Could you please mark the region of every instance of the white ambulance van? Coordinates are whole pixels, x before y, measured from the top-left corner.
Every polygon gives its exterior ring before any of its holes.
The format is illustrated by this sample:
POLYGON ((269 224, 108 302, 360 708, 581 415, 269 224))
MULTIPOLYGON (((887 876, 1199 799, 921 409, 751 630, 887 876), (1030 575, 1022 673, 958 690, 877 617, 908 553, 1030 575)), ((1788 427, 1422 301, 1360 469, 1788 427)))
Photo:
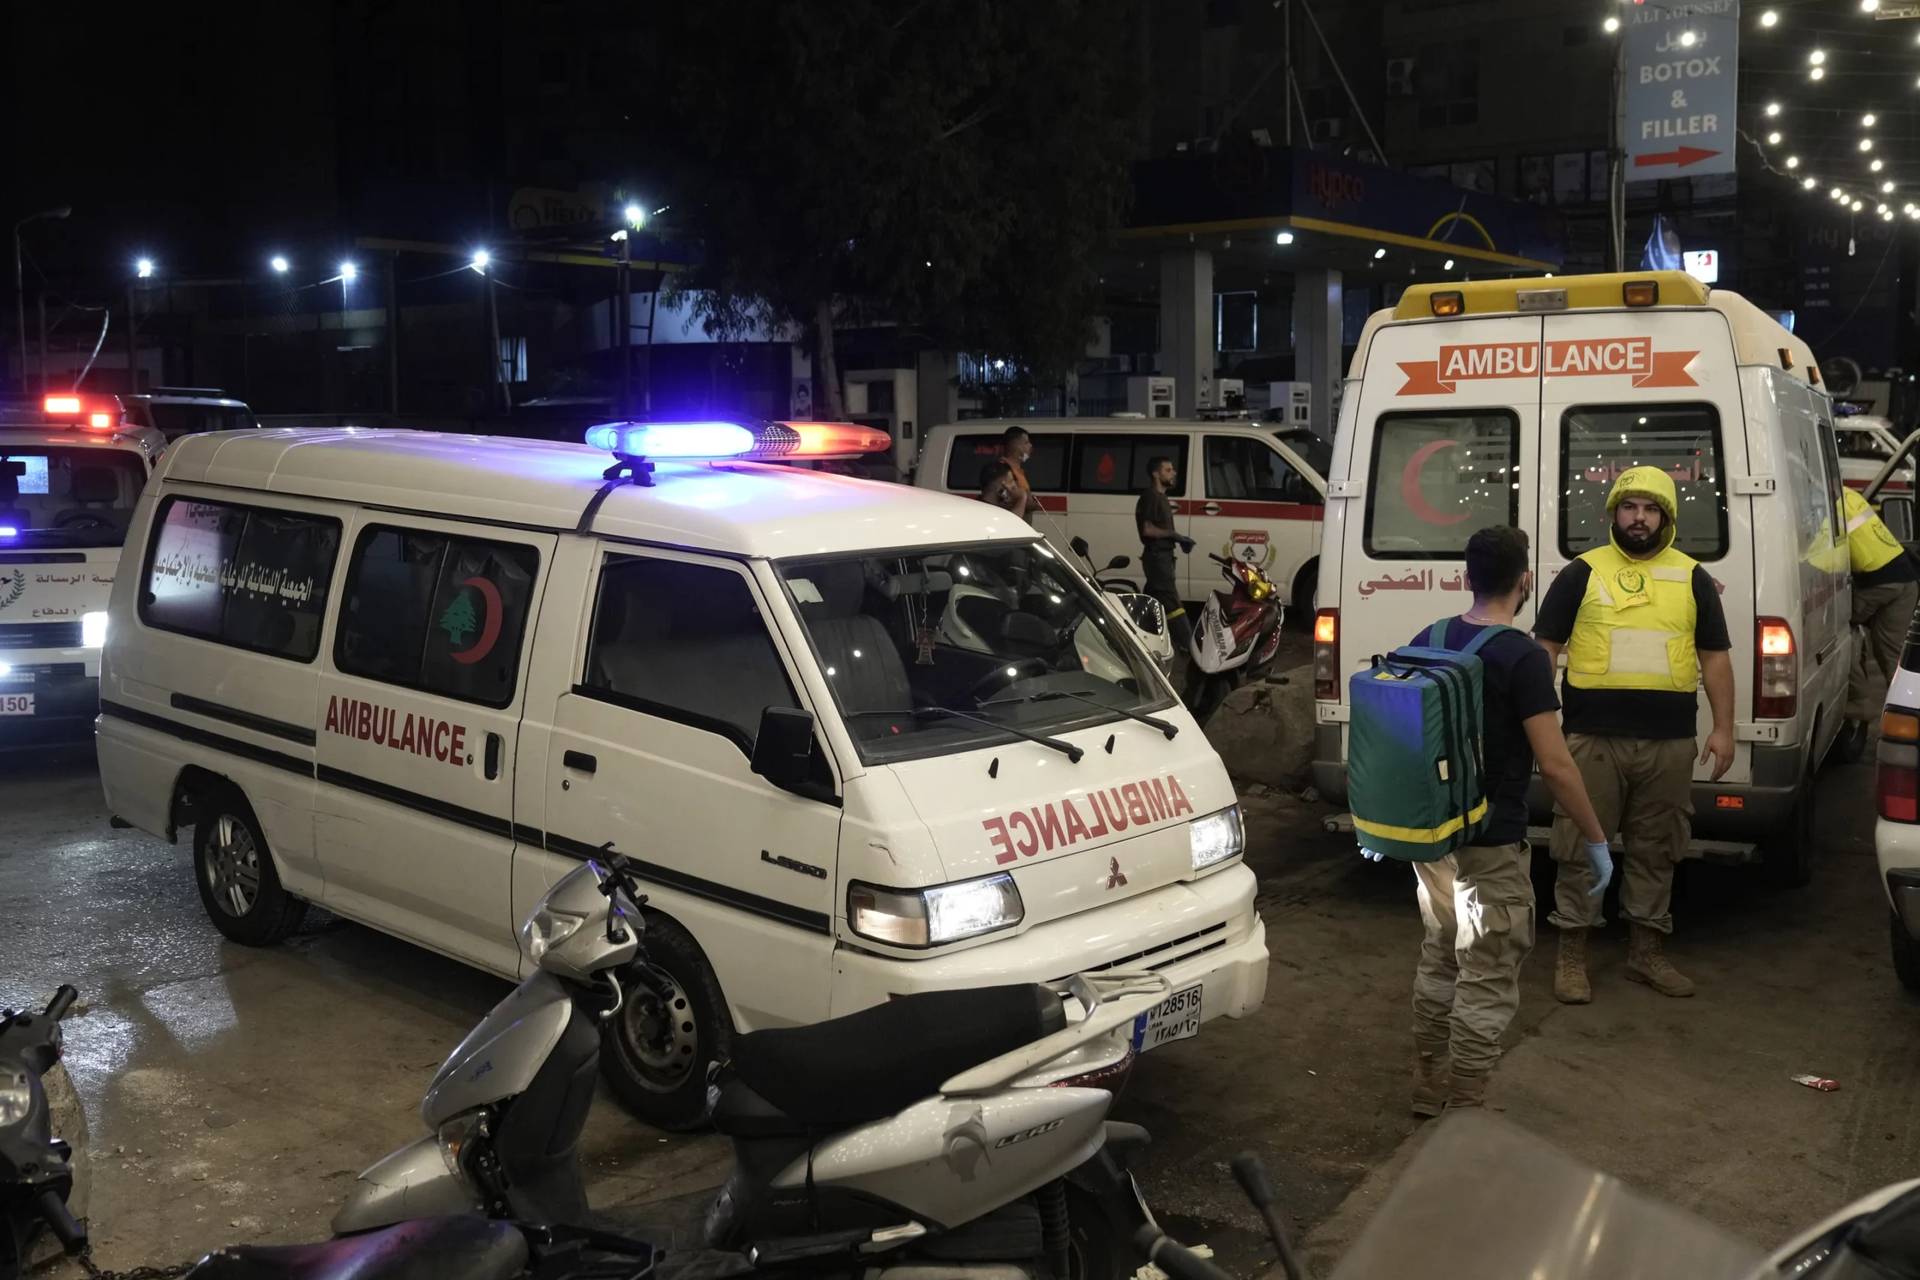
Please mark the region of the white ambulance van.
POLYGON ((133 520, 127 572, 116 586, 97 743, 110 812, 167 839, 186 831, 206 911, 231 939, 265 945, 289 933, 308 902, 510 978, 528 968, 515 928, 554 880, 607 844, 639 861, 650 892, 646 954, 604 1058, 620 1096, 654 1122, 685 1127, 703 1115, 706 1071, 736 1031, 816 1021, 917 991, 1053 979, 1100 967, 1153 968, 1171 980, 1171 996, 1136 1029, 1143 1046, 1195 1033, 1204 1018, 1246 1015, 1262 1001, 1268 961, 1233 788, 1219 759, 1110 603, 1024 523, 984 504, 757 461, 884 448, 885 433, 834 424, 653 424, 593 428, 588 445, 355 429, 280 429, 188 436, 174 442, 133 520))
POLYGON ((1170 496, 1179 532, 1196 539, 1196 555, 1175 558, 1182 600, 1200 600, 1219 586, 1219 572, 1204 552, 1252 562, 1285 590, 1302 618, 1311 612, 1327 483, 1292 429, 1250 421, 1216 422, 1085 418, 976 420, 938 426, 927 433, 914 479, 921 487, 978 497, 982 468, 997 457, 1005 429, 1016 425, 1029 432, 1034 450, 1024 469, 1045 510, 1033 524, 1058 547, 1067 547, 1073 535, 1087 538, 1096 565, 1123 554, 1138 562, 1142 547, 1134 518, 1135 502, 1146 487, 1149 461, 1159 456, 1172 458, 1180 477, 1170 496))
MULTIPOLYGON (((1807 346, 1745 299, 1675 272, 1419 285, 1368 321, 1357 348, 1338 425, 1315 632, 1317 720, 1314 775, 1323 792, 1344 798, 1348 676, 1438 619, 1469 608, 1462 556, 1469 535, 1488 524, 1518 525, 1531 535, 1537 601, 1568 562, 1607 538, 1606 497, 1615 478, 1632 465, 1657 465, 1675 478, 1680 503, 1676 548, 1705 565, 1719 590, 1731 638, 1736 687, 1734 766, 1717 784, 1701 768, 1694 782, 1695 837, 1749 846, 1755 843, 1788 881, 1805 880, 1814 843, 1814 773, 1840 729, 1851 653, 1851 592, 1831 406, 1807 346)), ((1550 813, 1544 787, 1535 786, 1535 817, 1550 813)), ((1701 694, 1699 737, 1712 726, 1705 694, 1701 694)))
POLYGON ((24 400, 0 400, 0 749, 89 739, 96 713, 101 652, 107 631, 108 601, 135 506, 165 440, 159 433, 127 423, 115 397, 62 392, 24 400))

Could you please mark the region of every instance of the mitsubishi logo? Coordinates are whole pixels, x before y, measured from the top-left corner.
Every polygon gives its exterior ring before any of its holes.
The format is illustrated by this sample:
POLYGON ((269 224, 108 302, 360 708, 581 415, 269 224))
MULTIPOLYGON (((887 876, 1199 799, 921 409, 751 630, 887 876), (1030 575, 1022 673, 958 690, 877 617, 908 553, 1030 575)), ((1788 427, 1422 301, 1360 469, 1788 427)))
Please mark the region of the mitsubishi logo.
POLYGON ((1129 881, 1121 869, 1116 856, 1110 859, 1110 870, 1107 882, 1106 889, 1111 890, 1126 886, 1129 881))

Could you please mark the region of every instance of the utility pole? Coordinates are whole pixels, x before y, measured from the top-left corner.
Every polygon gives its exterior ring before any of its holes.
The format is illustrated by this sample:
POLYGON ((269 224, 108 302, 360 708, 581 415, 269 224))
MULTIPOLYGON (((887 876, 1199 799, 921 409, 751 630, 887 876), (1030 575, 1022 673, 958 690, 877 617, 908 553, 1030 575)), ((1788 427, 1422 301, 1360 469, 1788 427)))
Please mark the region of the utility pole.
POLYGON ((1624 65, 1624 39, 1615 39, 1615 53, 1610 78, 1608 137, 1609 175, 1608 200, 1609 230, 1609 270, 1615 272, 1625 271, 1624 228, 1625 176, 1623 123, 1624 65))
POLYGON ((126 339, 129 395, 139 393, 137 358, 138 349, 137 334, 137 312, 135 308, 136 295, 134 282, 130 279, 125 287, 126 302, 126 339))
POLYGON ((486 274, 486 295, 491 341, 490 362, 493 373, 493 382, 499 393, 499 402, 504 411, 511 412, 512 404, 511 391, 504 364, 497 306, 495 283, 491 274, 486 274))
POLYGON ((1291 0, 1282 0, 1283 22, 1283 109, 1285 146, 1290 150, 1293 140, 1293 111, 1292 100, 1294 80, 1294 72, 1291 53, 1292 35, 1291 0))
POLYGON ((621 230, 619 264, 616 273, 618 288, 617 304, 620 388, 618 408, 621 418, 628 418, 632 416, 631 315, 630 276, 632 231, 631 227, 621 230))
POLYGON ((385 263, 385 290, 389 394, 388 408, 389 416, 397 421, 399 410, 399 371, 400 315, 397 297, 397 252, 390 252, 385 263))

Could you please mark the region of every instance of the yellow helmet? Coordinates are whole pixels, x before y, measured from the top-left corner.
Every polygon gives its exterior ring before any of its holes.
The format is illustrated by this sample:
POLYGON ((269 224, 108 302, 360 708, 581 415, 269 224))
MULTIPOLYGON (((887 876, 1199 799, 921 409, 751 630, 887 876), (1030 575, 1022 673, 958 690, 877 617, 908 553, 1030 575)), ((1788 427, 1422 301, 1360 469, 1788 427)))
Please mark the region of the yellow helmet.
POLYGON ((1623 472, 1616 480, 1608 496, 1607 509, 1611 538, 1617 508, 1626 497, 1637 497, 1653 501, 1664 514, 1658 549, 1663 550, 1670 546, 1677 534, 1677 490, 1672 477, 1656 466, 1637 465, 1623 472))

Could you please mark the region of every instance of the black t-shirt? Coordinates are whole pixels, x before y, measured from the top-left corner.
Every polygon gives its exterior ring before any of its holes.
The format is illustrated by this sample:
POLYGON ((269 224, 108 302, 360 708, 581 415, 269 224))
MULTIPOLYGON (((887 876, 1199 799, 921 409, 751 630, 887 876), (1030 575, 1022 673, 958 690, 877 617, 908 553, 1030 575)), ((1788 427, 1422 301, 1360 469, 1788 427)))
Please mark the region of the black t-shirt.
MULTIPOLYGON (((1564 730, 1568 733, 1656 740, 1693 739, 1696 733, 1697 697, 1695 692, 1625 689, 1581 689, 1563 681, 1564 730)), ((1534 630, 1539 639, 1563 646, 1569 639, 1591 575, 1591 564, 1577 559, 1567 565, 1549 589, 1539 609, 1534 630)), ((1696 608, 1695 649, 1700 652, 1726 651, 1732 647, 1715 583, 1704 566, 1695 565, 1691 584, 1696 608)))
POLYGON ((1147 538, 1144 526, 1151 524, 1168 531, 1174 530, 1174 517, 1170 501, 1166 495, 1150 487, 1142 493, 1136 503, 1135 515, 1136 523, 1143 545, 1143 557, 1156 555, 1173 556, 1174 540, 1170 538, 1147 538))
POLYGON ((1877 570, 1853 574, 1853 584, 1856 589, 1899 584, 1920 580, 1920 567, 1916 567, 1914 560, 1910 553, 1904 552, 1877 570))
MULTIPOLYGON (((1512 630, 1489 639, 1477 653, 1483 665, 1483 722, 1485 734, 1485 790, 1489 803, 1489 825, 1474 841, 1481 845, 1509 844, 1526 839, 1528 823, 1527 795, 1534 766, 1534 755, 1522 724, 1527 718, 1559 709, 1553 686, 1553 667, 1544 649, 1522 630, 1512 630)), ((1486 627, 1457 618, 1447 620, 1443 645, 1456 650, 1463 648, 1486 627)), ((1423 631, 1410 643, 1424 647, 1427 633, 1423 631)))

